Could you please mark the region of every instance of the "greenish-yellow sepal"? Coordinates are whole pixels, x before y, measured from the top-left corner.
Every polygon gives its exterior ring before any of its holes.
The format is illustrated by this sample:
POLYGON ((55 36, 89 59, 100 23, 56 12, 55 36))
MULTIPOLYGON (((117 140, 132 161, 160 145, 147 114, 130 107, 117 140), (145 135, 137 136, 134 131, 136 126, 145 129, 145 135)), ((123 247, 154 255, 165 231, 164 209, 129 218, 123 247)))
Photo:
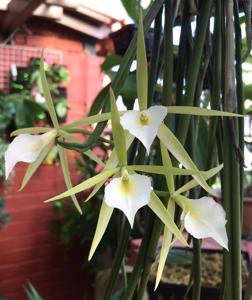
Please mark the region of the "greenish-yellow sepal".
POLYGON ((47 81, 44 69, 44 58, 43 51, 42 49, 41 55, 40 66, 40 70, 41 82, 44 95, 45 99, 46 99, 46 103, 48 111, 54 127, 57 128, 59 128, 59 124, 57 118, 55 109, 53 103, 51 95, 47 81))
POLYGON ((44 133, 48 132, 52 130, 52 128, 48 127, 35 127, 31 128, 26 128, 18 129, 12 132, 10 136, 12 137, 15 136, 22 134, 35 134, 44 133))
MULTIPOLYGON (((154 290, 156 290, 158 286, 162 276, 163 271, 166 261, 169 251, 172 245, 172 233, 169 229, 169 228, 165 226, 164 231, 162 244, 159 261, 156 277, 155 286, 154 290)), ((175 205, 174 200, 170 198, 168 204, 167 210, 168 212, 174 220, 175 210, 175 205)))
MULTIPOLYGON (((65 182, 67 188, 70 189, 72 188, 71 176, 69 170, 67 159, 67 155, 65 149, 63 148, 59 145, 57 145, 57 146, 59 153, 61 165, 65 182)), ((82 214, 82 211, 75 194, 71 194, 73 195, 70 195, 75 206, 79 213, 82 214)))
POLYGON ((151 199, 148 205, 150 208, 160 219, 169 229, 176 237, 179 241, 180 240, 183 245, 188 246, 188 244, 183 235, 175 223, 172 217, 168 212, 164 206, 161 201, 158 197, 153 191, 151 194, 151 199))
POLYGON ((92 243, 88 258, 88 260, 91 260, 92 257, 105 232, 111 217, 113 210, 113 208, 109 207, 103 200, 102 205, 100 211, 95 233, 92 243))
MULTIPOLYGON (((198 182, 194 179, 192 179, 192 180, 188 182, 173 193, 173 197, 174 196, 184 193, 197 186, 198 184, 198 182)), ((223 164, 220 164, 220 165, 207 171, 203 172, 202 171, 202 176, 207 180, 214 176, 223 168, 223 164)))
POLYGON ((39 167, 45 158, 46 156, 49 152, 52 146, 51 144, 49 145, 47 145, 41 152, 38 157, 34 162, 29 165, 24 176, 21 186, 19 190, 20 191, 25 187, 33 175, 39 167))
POLYGON ((127 164, 127 154, 126 147, 125 134, 123 129, 120 123, 120 117, 117 109, 115 96, 114 95, 112 88, 110 88, 110 98, 111 110, 112 130, 114 143, 118 158, 119 164, 121 166, 126 166, 127 164))
MULTIPOLYGON (((190 169, 197 171, 198 171, 197 167, 196 166, 182 145, 173 133, 162 123, 159 128, 158 132, 158 136, 161 141, 169 151, 185 168, 190 169)), ((195 174, 197 175, 192 175, 199 185, 201 185, 203 189, 205 189, 209 194, 214 195, 215 195, 214 191, 210 188, 203 176, 200 174, 195 174)))
POLYGON ((45 201, 45 202, 49 202, 61 199, 76 194, 89 188, 97 184, 97 183, 107 179, 117 172, 118 172, 120 168, 118 167, 113 169, 104 171, 88 179, 74 187, 65 192, 61 194, 51 198, 45 201))
POLYGON ((243 115, 234 113, 208 109, 198 107, 188 106, 168 106, 167 109, 168 109, 168 113, 181 114, 193 115, 204 116, 215 116, 234 117, 244 117, 243 115))
POLYGON ((137 80, 137 92, 140 110, 143 110, 147 108, 147 102, 148 80, 148 74, 147 61, 145 45, 144 33, 143 24, 142 11, 140 10, 138 29, 137 38, 137 68, 136 72, 137 80))

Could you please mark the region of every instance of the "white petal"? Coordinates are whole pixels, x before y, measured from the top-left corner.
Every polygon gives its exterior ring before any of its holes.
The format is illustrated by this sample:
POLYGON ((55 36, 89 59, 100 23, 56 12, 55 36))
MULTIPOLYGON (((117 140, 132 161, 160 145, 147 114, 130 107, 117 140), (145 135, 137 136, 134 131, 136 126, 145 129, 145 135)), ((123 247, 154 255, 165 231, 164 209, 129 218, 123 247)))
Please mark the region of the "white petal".
POLYGON ((222 246, 228 250, 228 240, 225 226, 226 222, 226 217, 225 212, 221 205, 216 202, 213 198, 209 197, 204 197, 194 200, 188 199, 190 207, 189 212, 185 215, 184 222, 185 228, 190 234, 196 238, 200 239, 210 237, 212 238, 222 246))
POLYGON ((122 187, 122 177, 118 178, 112 179, 110 183, 106 186, 104 199, 107 205, 111 207, 120 209, 124 213, 128 219, 132 227, 133 227, 134 219, 136 212, 142 207, 148 204, 150 200, 151 188, 151 179, 143 175, 135 174, 133 175, 129 175, 129 189, 126 193, 122 187))
POLYGON ((53 142, 56 136, 56 132, 57 131, 53 130, 41 135, 20 134, 19 136, 15 137, 8 147, 5 153, 5 175, 6 179, 7 179, 12 170, 15 166, 17 162, 25 162, 30 163, 35 161, 44 147, 53 142))
POLYGON ((163 106, 153 106, 145 111, 139 112, 141 111, 128 111, 120 118, 120 122, 123 128, 129 130, 130 133, 136 137, 142 142, 146 149, 148 154, 151 145, 157 134, 158 129, 160 125, 164 119, 167 113, 167 108, 163 106), (148 123, 145 125, 142 124, 140 120, 142 112, 146 114, 148 118, 148 123))

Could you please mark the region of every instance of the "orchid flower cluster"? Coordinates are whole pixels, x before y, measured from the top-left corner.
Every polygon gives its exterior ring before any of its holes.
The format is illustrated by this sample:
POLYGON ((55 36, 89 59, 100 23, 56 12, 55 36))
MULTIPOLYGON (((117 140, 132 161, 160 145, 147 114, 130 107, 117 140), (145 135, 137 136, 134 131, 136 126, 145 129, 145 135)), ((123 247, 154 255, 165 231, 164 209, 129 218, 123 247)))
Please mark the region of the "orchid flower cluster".
POLYGON ((95 234, 90 250, 89 259, 91 259, 105 231, 115 207, 124 213, 132 228, 134 223, 135 215, 140 208, 147 205, 165 225, 164 229, 163 240, 156 280, 156 288, 160 280, 168 252, 176 238, 187 246, 187 242, 182 232, 184 227, 189 234, 198 239, 211 237, 224 248, 228 250, 228 240, 225 226, 226 222, 225 211, 211 196, 206 196, 199 199, 190 199, 186 197, 188 191, 199 185, 210 195, 214 195, 214 192, 206 181, 215 175, 222 169, 223 164, 207 171, 200 171, 194 163, 182 145, 171 130, 166 126, 164 120, 168 114, 183 114, 207 116, 241 116, 236 114, 196 107, 171 106, 167 107, 161 105, 147 106, 147 92, 148 88, 147 69, 147 64, 142 21, 140 21, 137 42, 137 91, 140 111, 131 110, 124 112, 117 112, 116 99, 112 87, 110 89, 110 112, 94 115, 60 128, 56 116, 46 79, 43 64, 43 55, 41 61, 41 80, 48 109, 54 128, 40 127, 21 129, 11 133, 15 137, 5 153, 5 161, 6 179, 18 161, 30 163, 22 183, 21 190, 26 185, 52 147, 56 143, 59 151, 61 164, 68 191, 44 201, 49 202, 67 197, 71 197, 78 211, 82 213, 81 208, 76 198, 76 194, 89 188, 94 187, 86 201, 90 200, 106 182, 110 179, 104 190, 104 199, 101 208, 95 234), (111 120, 114 148, 107 162, 102 162, 91 149, 84 153, 102 167, 102 171, 98 174, 73 187, 68 167, 66 151, 57 141, 72 141, 76 142, 76 138, 69 133, 73 128, 111 120), (135 139, 139 140, 145 148, 148 156, 153 142, 157 138, 159 139, 162 161, 162 165, 129 165, 127 159, 127 151, 135 139), (159 174, 165 177, 169 191, 155 191, 152 182, 152 176, 147 174, 159 174), (185 176, 192 176, 191 180, 176 190, 174 180, 176 175, 185 176), (182 224, 180 229, 174 221, 175 205, 179 206, 182 210, 181 218, 182 224), (160 201, 159 194, 165 195, 169 199, 167 207, 160 201), (170 154, 174 157, 182 167, 173 166, 170 154))

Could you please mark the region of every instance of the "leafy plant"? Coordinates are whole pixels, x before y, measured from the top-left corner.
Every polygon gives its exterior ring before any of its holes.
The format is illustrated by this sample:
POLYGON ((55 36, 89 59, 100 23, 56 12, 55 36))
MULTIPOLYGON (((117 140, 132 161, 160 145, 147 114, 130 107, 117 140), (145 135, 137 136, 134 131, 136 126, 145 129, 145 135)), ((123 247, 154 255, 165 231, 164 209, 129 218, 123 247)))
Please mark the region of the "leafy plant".
POLYGON ((27 299, 30 300, 43 300, 43 299, 39 294, 38 292, 32 284, 31 282, 28 282, 27 286, 24 287, 25 292, 27 296, 27 299))

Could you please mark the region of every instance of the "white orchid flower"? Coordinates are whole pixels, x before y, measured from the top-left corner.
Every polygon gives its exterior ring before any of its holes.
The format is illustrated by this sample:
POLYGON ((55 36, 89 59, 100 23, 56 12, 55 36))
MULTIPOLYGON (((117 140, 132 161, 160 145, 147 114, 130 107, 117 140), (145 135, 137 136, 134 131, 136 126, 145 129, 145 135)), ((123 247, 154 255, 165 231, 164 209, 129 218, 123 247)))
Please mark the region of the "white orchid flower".
POLYGON ((186 230, 194 237, 198 239, 201 239, 209 237, 213 238, 215 241, 228 250, 228 239, 225 226, 226 222, 226 215, 224 210, 222 206, 216 202, 213 198, 209 197, 203 197, 199 199, 187 199, 186 208, 187 212, 185 213, 184 220, 184 225, 186 230))
POLYGON ((112 179, 109 184, 105 188, 105 192, 104 199, 107 205, 111 207, 120 209, 127 217, 131 227, 133 227, 134 219, 136 212, 142 207, 148 204, 150 200, 151 196, 152 187, 151 186, 151 179, 147 176, 137 174, 129 175, 126 171, 121 177, 112 179))
POLYGON ((5 153, 5 175, 6 179, 8 178, 10 173, 18 162, 24 162, 31 163, 36 160, 43 149, 50 144, 53 144, 57 134, 57 130, 50 130, 50 131, 40 135, 22 134, 14 138, 14 139, 10 144, 7 149, 5 153))
POLYGON ((151 107, 146 110, 140 111, 128 111, 120 117, 120 122, 123 128, 128 130, 131 134, 138 138, 144 145, 149 154, 150 147, 157 134, 160 125, 164 119, 167 113, 167 108, 161 105, 157 105, 151 107))

